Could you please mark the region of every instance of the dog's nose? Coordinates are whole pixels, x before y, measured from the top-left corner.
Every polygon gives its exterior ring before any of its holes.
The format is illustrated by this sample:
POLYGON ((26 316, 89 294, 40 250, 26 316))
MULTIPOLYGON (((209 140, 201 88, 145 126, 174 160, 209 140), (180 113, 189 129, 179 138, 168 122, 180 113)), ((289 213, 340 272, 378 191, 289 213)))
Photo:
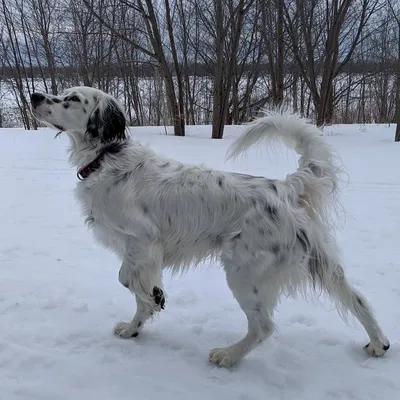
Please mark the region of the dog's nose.
POLYGON ((36 108, 39 104, 45 100, 45 96, 39 93, 33 93, 31 96, 31 103, 34 108, 36 108))

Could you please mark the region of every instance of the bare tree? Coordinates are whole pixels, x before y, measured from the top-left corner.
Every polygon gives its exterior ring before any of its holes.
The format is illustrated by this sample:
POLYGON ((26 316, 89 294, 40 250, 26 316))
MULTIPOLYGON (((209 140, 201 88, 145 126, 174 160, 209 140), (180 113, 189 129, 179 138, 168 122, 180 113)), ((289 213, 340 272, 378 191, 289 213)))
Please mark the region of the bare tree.
POLYGON ((395 8, 389 0, 389 6, 395 20, 397 27, 397 51, 396 74, 396 105, 395 120, 396 126, 395 139, 396 143, 400 141, 400 19, 399 15, 400 7, 395 8))
POLYGON ((117 8, 119 4, 123 4, 134 11, 139 12, 143 19, 143 21, 152 50, 150 50, 128 37, 125 33, 118 30, 107 18, 100 15, 93 3, 88 0, 82 0, 91 12, 101 23, 108 31, 113 33, 118 38, 127 42, 132 46, 140 50, 145 54, 153 59, 157 64, 164 77, 169 109, 173 120, 174 132, 176 136, 185 136, 184 94, 182 74, 175 43, 174 29, 172 23, 172 13, 169 0, 164 0, 163 9, 157 8, 151 0, 137 0, 133 2, 122 0, 118 2, 113 0, 108 4, 117 8), (163 34, 165 26, 169 41, 169 48, 164 43, 164 36, 163 34), (174 81, 174 72, 177 78, 178 88, 178 95, 176 92, 174 81), (173 60, 172 67, 168 56, 167 49, 169 49, 173 60))
POLYGON ((328 0, 324 3, 317 0, 295 0, 292 4, 284 4, 285 24, 291 40, 292 50, 300 71, 310 90, 316 112, 316 124, 321 126, 332 120, 335 94, 334 89, 335 78, 341 73, 352 58, 354 52, 365 37, 362 33, 367 23, 381 5, 378 0, 328 0))
POLYGON ((14 94, 14 97, 21 114, 23 124, 26 129, 30 129, 32 125, 36 127, 34 120, 32 121, 29 111, 29 105, 26 90, 29 96, 29 76, 33 75, 28 73, 33 70, 33 62, 31 53, 28 46, 29 40, 26 27, 24 24, 24 4, 18 0, 10 1, 1 0, 1 6, 2 22, 4 27, 2 34, 1 44, 4 59, 11 73, 11 88, 14 94))
MULTIPOLYGON (((214 46, 213 50, 215 55, 214 66, 213 107, 212 130, 212 138, 219 139, 223 137, 224 128, 228 112, 229 99, 234 81, 237 64, 237 56, 245 15, 255 0, 213 0, 212 7, 208 8, 207 15, 203 16, 203 21, 209 30, 209 35, 213 38, 214 46)), ((206 7, 203 7, 203 11, 206 11, 206 7)))

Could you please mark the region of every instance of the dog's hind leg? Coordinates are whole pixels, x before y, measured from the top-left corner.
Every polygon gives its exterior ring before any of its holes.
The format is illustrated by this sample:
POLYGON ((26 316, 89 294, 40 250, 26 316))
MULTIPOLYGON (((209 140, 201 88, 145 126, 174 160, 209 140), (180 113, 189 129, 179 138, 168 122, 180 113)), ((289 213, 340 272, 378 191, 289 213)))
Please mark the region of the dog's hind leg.
POLYGON ((138 246, 135 241, 128 239, 124 259, 119 272, 119 280, 122 285, 130 290, 132 294, 136 297, 137 310, 133 318, 130 322, 119 322, 114 329, 115 334, 125 338, 136 337, 143 328, 146 321, 156 312, 160 311, 164 308, 165 302, 164 292, 162 288, 162 249, 154 245, 150 246, 138 246))
POLYGON ((221 257, 226 273, 228 285, 243 311, 246 315, 248 323, 248 331, 243 339, 229 347, 213 349, 210 353, 209 361, 219 366, 229 367, 237 362, 244 357, 271 335, 274 331, 273 314, 279 292, 279 286, 266 282, 262 281, 254 274, 252 265, 241 265, 225 257, 221 257))
POLYGON ((353 288, 346 278, 343 268, 338 264, 330 277, 324 278, 323 272, 318 273, 319 264, 312 263, 311 275, 320 283, 322 277, 322 286, 336 303, 340 315, 345 319, 345 314, 348 312, 355 316, 365 329, 371 341, 363 348, 371 356, 378 357, 384 355, 390 346, 389 341, 383 333, 367 300, 360 292, 353 288))

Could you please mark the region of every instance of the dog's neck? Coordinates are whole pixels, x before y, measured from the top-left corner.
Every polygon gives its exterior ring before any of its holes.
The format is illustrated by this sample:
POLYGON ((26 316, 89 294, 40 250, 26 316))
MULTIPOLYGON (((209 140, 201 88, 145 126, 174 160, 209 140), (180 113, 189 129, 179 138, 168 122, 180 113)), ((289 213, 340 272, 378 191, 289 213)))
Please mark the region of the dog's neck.
POLYGON ((117 153, 127 146, 129 141, 128 139, 115 141, 105 144, 99 140, 88 142, 79 135, 74 135, 73 133, 67 132, 70 140, 70 146, 68 150, 70 164, 78 168, 78 172, 77 174, 79 179, 86 179, 89 175, 100 167, 105 156, 117 153))
POLYGON ((78 180, 84 180, 90 176, 90 174, 94 172, 99 169, 103 160, 105 156, 112 154, 116 154, 120 152, 126 146, 127 142, 114 142, 116 143, 111 143, 103 147, 95 158, 91 161, 85 165, 80 168, 77 173, 78 180))

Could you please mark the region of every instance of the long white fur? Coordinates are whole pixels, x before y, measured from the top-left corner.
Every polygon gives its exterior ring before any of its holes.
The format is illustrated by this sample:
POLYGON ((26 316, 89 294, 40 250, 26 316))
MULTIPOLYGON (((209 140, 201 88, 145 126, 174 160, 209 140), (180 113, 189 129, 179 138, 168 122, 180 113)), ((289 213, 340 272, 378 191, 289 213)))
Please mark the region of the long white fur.
MULTIPOLYGON (((319 129, 297 116, 280 110, 266 112, 264 116, 250 123, 228 151, 228 157, 235 157, 262 141, 280 140, 300 154, 299 168, 282 181, 215 170, 201 166, 184 164, 156 153, 130 138, 115 137, 114 142, 125 144, 119 153, 106 155, 99 169, 77 184, 76 191, 83 212, 97 240, 118 255, 122 262, 118 280, 136 296, 137 311, 131 322, 118 323, 113 332, 122 337, 137 336, 148 319, 161 309, 160 298, 155 295, 154 288, 162 288, 162 269, 171 268, 174 273, 182 272, 206 259, 219 258, 225 270, 229 287, 248 319, 248 332, 244 338, 232 346, 211 350, 210 361, 220 366, 229 367, 245 356, 273 332, 273 312, 281 295, 293 295, 318 287, 331 297, 343 318, 349 310, 364 326, 371 340, 365 348, 370 355, 382 356, 390 346, 382 332, 365 298, 351 287, 345 277, 331 222, 331 211, 338 206, 340 169, 333 151, 323 138, 319 129)), ((118 102, 110 96, 93 88, 75 87, 58 97, 43 94, 48 101, 35 101, 33 111, 37 118, 51 126, 58 125, 71 137, 70 162, 79 169, 90 163, 105 146, 102 121, 113 121, 109 112, 123 112, 118 102), (66 109, 63 104, 66 95, 79 95, 81 104, 70 104, 66 109), (88 138, 87 126, 94 125, 100 129, 88 138)))

